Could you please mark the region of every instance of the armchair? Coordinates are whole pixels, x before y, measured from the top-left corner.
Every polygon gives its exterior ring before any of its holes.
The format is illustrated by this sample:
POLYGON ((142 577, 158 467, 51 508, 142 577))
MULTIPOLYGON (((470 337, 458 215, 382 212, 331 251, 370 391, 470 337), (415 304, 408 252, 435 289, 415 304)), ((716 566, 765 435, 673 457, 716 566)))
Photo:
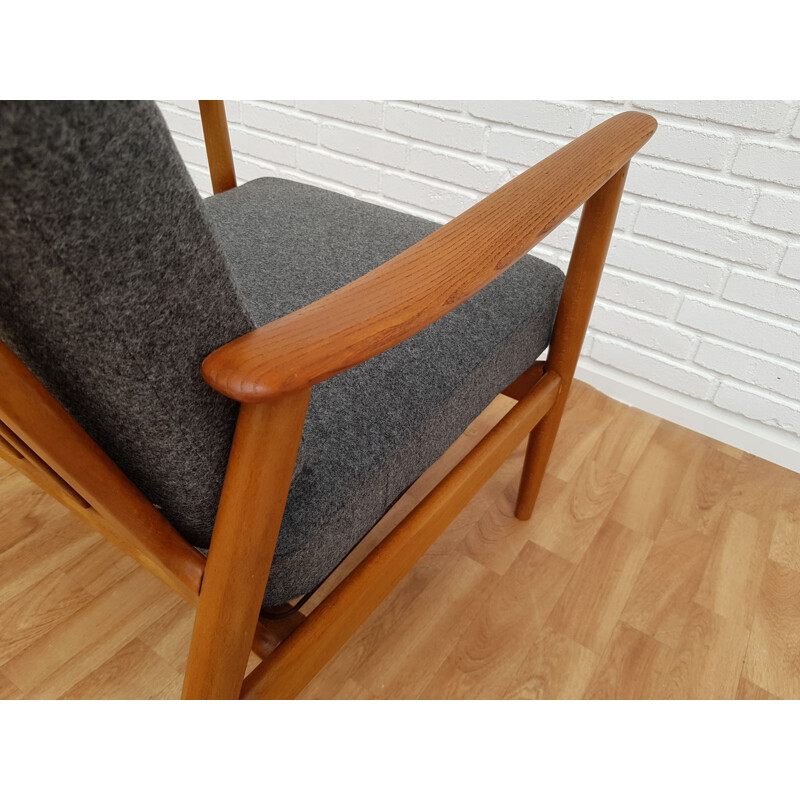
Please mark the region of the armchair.
POLYGON ((0 106, 0 171, 7 189, 0 236, 0 455, 198 606, 182 696, 187 699, 286 698, 295 697, 369 615, 526 435, 529 439, 516 508, 520 520, 531 516, 573 376, 611 237, 629 160, 655 131, 655 120, 637 112, 622 113, 575 140, 442 227, 290 180, 262 179, 237 188, 222 101, 200 101, 215 197, 199 200, 156 107, 147 103, 5 103, 0 106), (306 618, 297 599, 314 590, 407 487, 443 452, 498 391, 515 398, 517 404, 306 618), (583 212, 567 275, 525 253, 582 204, 583 212), (263 661, 245 677, 251 648, 263 661))

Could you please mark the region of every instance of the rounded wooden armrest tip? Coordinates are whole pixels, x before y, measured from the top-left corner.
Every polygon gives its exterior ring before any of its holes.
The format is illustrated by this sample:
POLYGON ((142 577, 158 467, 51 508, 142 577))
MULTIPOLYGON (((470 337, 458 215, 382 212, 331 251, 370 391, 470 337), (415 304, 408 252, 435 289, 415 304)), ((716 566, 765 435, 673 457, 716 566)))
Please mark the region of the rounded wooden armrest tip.
POLYGON ((249 381, 246 374, 239 364, 233 363, 230 357, 230 350, 225 350, 240 341, 234 341, 213 352, 203 360, 201 367, 201 374, 206 383, 216 391, 238 402, 248 404, 261 403, 280 395, 295 390, 299 387, 293 386, 287 390, 283 390, 279 387, 270 385, 269 381, 262 376, 259 381, 249 381))

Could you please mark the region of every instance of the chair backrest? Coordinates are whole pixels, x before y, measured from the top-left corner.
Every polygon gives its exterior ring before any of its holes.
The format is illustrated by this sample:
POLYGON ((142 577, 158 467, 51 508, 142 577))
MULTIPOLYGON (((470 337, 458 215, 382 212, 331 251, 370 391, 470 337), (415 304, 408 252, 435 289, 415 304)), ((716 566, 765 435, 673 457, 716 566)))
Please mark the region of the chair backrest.
POLYGON ((207 545, 210 535, 201 522, 214 516, 207 508, 209 484, 220 488, 236 416, 235 404, 212 391, 202 380, 199 364, 211 351, 252 328, 206 220, 200 200, 156 105, 148 102, 11 102, 0 105, 0 337, 149 499, 194 545, 207 545))

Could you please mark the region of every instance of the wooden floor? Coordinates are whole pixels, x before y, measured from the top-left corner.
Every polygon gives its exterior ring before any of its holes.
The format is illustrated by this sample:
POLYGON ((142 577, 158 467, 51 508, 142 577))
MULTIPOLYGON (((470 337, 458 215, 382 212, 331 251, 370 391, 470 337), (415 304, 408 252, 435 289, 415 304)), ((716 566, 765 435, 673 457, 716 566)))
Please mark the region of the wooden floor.
MULTIPOLYGON (((301 695, 309 698, 800 698, 800 476, 611 400, 583 384, 575 385, 534 518, 523 524, 511 513, 523 452, 519 448, 385 602, 301 695)), ((194 609, 22 477, 0 461, 0 698, 179 698, 194 609)), ((392 511, 373 539, 407 511, 512 403, 500 397, 392 511)))

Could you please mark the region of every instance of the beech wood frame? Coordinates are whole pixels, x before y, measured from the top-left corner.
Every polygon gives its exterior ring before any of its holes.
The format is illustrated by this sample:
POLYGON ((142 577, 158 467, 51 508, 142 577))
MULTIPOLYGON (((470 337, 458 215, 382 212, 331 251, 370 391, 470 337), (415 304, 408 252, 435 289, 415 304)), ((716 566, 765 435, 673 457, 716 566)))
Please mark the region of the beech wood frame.
MULTIPOLYGON (((522 520, 531 516, 561 418, 598 287, 631 157, 655 133, 656 120, 638 112, 624 112, 584 134, 384 265, 322 299, 219 348, 205 359, 201 370, 210 386, 241 403, 208 559, 192 548, 10 351, 0 342, 0 455, 198 607, 183 688, 183 699, 294 698, 381 602, 525 436, 529 436, 515 513, 522 520), (580 205, 584 206, 546 361, 535 363, 503 392, 518 403, 306 618, 300 611, 280 620, 259 616, 312 386, 409 338, 476 293, 531 248, 580 205), (263 660, 244 677, 251 648, 263 660)), ((214 193, 234 187, 236 183, 223 101, 199 101, 214 193)))

